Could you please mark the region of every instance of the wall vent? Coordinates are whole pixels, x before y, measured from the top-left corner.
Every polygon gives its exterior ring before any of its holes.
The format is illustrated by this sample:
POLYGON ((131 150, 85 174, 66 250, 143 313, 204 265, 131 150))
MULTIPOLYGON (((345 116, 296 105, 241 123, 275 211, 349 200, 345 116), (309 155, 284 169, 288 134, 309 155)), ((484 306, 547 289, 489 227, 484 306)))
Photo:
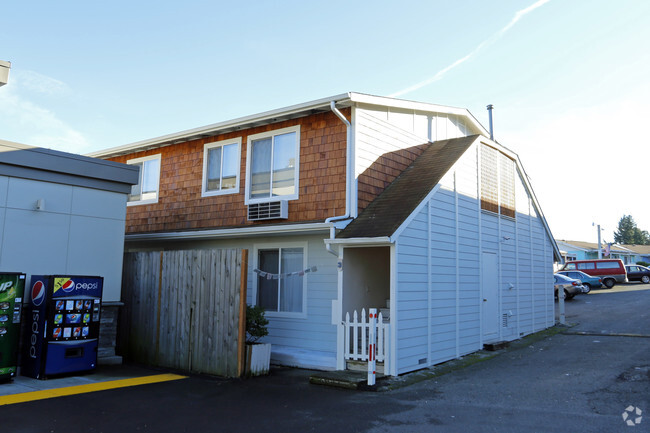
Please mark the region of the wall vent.
POLYGON ((502 316, 502 326, 503 328, 507 328, 508 326, 509 315, 508 313, 504 313, 502 316))
POLYGON ((288 219, 288 201, 282 200, 283 201, 278 201, 258 203, 248 205, 248 221, 255 221, 275 219, 288 219))

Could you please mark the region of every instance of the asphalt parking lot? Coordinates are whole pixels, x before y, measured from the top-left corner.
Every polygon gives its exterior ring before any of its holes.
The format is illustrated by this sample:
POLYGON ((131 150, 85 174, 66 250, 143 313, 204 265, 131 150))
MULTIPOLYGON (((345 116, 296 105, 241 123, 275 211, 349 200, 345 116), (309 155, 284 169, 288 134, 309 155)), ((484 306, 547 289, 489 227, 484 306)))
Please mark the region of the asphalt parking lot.
MULTIPOLYGON (((316 432, 587 432, 650 431, 650 285, 630 284, 578 296, 567 303, 567 321, 575 325, 551 336, 523 341, 489 359, 469 365, 441 376, 430 378, 391 391, 374 393, 344 390, 308 384, 309 371, 275 368, 270 376, 244 380, 230 380, 193 376, 178 380, 0 406, 0 426, 7 432, 238 432, 250 430, 265 432, 311 431, 316 432)), ((161 372, 133 367, 141 374, 157 374, 161 372)))

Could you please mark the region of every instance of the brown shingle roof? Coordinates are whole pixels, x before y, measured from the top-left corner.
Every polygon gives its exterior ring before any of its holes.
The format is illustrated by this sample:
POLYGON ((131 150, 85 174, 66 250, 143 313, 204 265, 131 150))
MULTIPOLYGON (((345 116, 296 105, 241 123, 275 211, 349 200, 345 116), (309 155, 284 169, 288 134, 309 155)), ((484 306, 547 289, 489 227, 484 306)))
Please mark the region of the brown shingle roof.
MULTIPOLYGON (((565 244, 571 245, 578 248, 590 250, 598 250, 598 244, 592 242, 578 241, 557 239, 556 242, 561 242, 565 244)), ((611 247, 611 251, 622 252, 626 252, 625 249, 631 249, 630 245, 626 245, 612 244, 611 247)), ((605 248, 606 243, 602 242, 600 247, 605 248)))
POLYGON ((622 246, 638 254, 640 254, 645 255, 650 254, 650 245, 641 245, 627 244, 622 245, 622 246))
POLYGON ((374 200, 364 209, 360 215, 338 234, 336 238, 350 238, 391 236, 438 183, 465 151, 475 142, 479 135, 438 141, 430 144, 428 148, 374 200))
POLYGON ((581 241, 566 240, 562 239, 557 239, 558 242, 562 242, 582 249, 589 249, 594 250, 598 249, 598 245, 597 243, 581 241))

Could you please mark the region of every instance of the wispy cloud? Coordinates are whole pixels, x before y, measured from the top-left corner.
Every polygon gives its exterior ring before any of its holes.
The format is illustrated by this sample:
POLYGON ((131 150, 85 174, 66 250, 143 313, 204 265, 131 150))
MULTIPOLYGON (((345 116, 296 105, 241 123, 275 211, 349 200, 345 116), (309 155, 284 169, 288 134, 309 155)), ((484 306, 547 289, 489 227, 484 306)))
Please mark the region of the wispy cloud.
POLYGON ((468 54, 439 71, 434 75, 423 81, 394 93, 389 96, 394 97, 401 96, 419 89, 442 79, 446 73, 473 57, 480 51, 487 46, 493 43, 501 37, 523 17, 536 9, 549 2, 551 0, 539 0, 526 8, 517 11, 509 23, 487 39, 483 41, 473 50, 468 54))
POLYGON ((34 92, 39 94, 59 96, 67 94, 70 92, 69 87, 63 82, 54 78, 32 71, 19 71, 17 86, 28 91, 34 92))
POLYGON ((3 133, 0 138, 21 142, 25 144, 77 153, 84 153, 88 148, 88 143, 83 134, 65 122, 54 112, 37 101, 49 97, 55 96, 58 104, 70 93, 68 86, 59 80, 30 71, 12 71, 11 82, 0 91, 0 129, 3 133))

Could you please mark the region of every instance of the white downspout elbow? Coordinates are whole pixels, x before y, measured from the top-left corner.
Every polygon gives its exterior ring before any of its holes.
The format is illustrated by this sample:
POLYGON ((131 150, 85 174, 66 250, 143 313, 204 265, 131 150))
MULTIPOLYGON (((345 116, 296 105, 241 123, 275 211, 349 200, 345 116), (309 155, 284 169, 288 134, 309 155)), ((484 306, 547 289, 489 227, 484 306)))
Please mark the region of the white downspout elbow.
MULTIPOLYGON (((350 219, 351 209, 352 169, 351 124, 347 119, 336 107, 336 101, 330 101, 330 110, 346 125, 346 191, 345 214, 327 218, 324 222, 331 224, 330 231, 330 239, 335 239, 335 229, 334 222, 343 220, 350 219)), ((328 252, 338 257, 338 253, 333 250, 331 244, 326 244, 326 248, 328 252)))

